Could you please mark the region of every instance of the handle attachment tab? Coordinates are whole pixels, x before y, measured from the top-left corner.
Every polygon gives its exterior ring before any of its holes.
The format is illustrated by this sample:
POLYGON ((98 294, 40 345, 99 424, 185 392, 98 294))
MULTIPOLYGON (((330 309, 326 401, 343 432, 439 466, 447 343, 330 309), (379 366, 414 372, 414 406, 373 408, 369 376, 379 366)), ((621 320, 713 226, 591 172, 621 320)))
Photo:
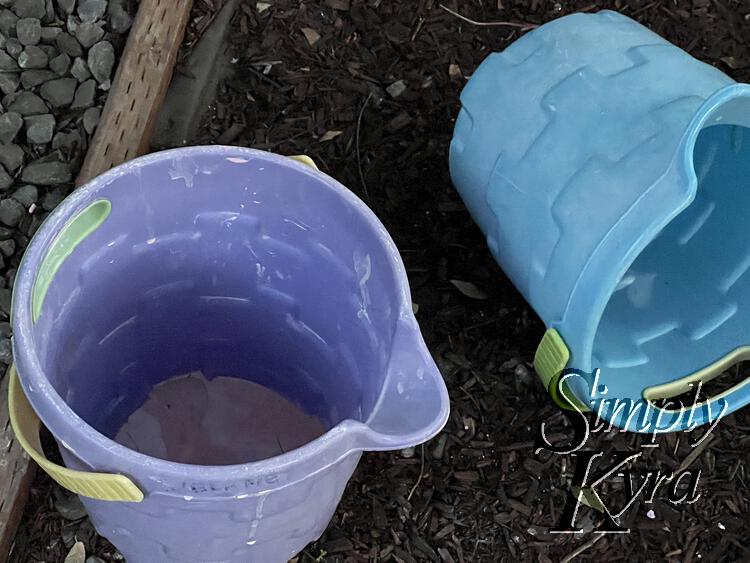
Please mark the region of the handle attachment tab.
POLYGON ((54 463, 47 459, 42 449, 39 436, 41 422, 29 402, 19 382, 15 366, 11 366, 9 373, 9 410, 12 427, 20 444, 33 460, 62 487, 74 493, 97 500, 128 502, 141 502, 144 498, 143 492, 126 476, 117 474, 76 471, 54 463))
POLYGON ((562 385, 566 387, 564 395, 560 390, 560 380, 570 359, 570 352, 562 337, 556 329, 547 329, 536 351, 534 359, 534 366, 536 371, 554 402, 560 407, 567 410, 576 410, 580 412, 586 412, 590 410, 588 406, 577 400, 564 381, 562 385), (566 397, 574 398, 575 404, 567 400, 566 397))
POLYGON ((312 158, 306 155, 294 155, 287 157, 299 162, 308 166, 316 170, 320 170, 315 163, 312 158))

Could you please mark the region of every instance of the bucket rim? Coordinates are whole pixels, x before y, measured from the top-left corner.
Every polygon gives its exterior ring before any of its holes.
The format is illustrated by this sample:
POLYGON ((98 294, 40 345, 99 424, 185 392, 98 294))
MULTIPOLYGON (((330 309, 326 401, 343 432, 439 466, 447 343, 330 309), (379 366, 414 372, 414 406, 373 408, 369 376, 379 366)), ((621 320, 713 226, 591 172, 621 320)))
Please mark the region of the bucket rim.
MULTIPOLYGON (((199 481, 206 480, 231 481, 259 477, 283 471, 301 462, 317 459, 304 473, 309 474, 335 464, 347 455, 368 449, 358 443, 357 437, 371 431, 366 423, 352 419, 344 419, 317 438, 296 449, 263 460, 231 465, 209 465, 189 464, 165 460, 135 451, 109 438, 87 423, 70 408, 45 376, 36 349, 30 345, 33 339, 32 295, 36 272, 29 264, 37 264, 59 231, 73 215, 99 196, 98 192, 117 179, 150 165, 172 159, 211 155, 222 157, 246 157, 286 167, 316 178, 322 186, 343 199, 378 237, 385 249, 398 295, 398 318, 411 318, 416 324, 406 270, 395 243, 375 213, 354 193, 329 175, 285 156, 257 149, 224 145, 200 145, 160 151, 136 158, 109 170, 73 191, 47 218, 31 240, 17 271, 11 315, 14 359, 22 388, 37 414, 59 443, 78 458, 78 450, 99 451, 98 459, 107 459, 106 466, 96 467, 95 471, 114 471, 132 476, 147 491, 163 493, 158 486, 146 486, 144 475, 135 474, 131 469, 141 466, 148 466, 148 478, 157 485, 162 477, 180 477, 199 481), (320 456, 322 452, 337 446, 341 450, 328 456, 320 456)), ((299 477, 266 489, 286 486, 299 479, 299 477)), ((85 455, 80 460, 89 465, 85 455)))
MULTIPOLYGON (((722 120, 712 120, 718 110, 731 102, 740 99, 750 101, 750 84, 731 82, 711 93, 697 108, 683 129, 672 158, 661 177, 652 184, 648 191, 654 191, 661 183, 678 179, 682 181, 682 189, 670 207, 652 211, 652 217, 649 228, 634 234, 616 268, 611 268, 611 262, 605 259, 607 255, 606 247, 615 238, 608 235, 595 250, 577 282, 566 305, 562 321, 551 325, 565 334, 571 333, 571 327, 577 327, 577 335, 567 342, 572 355, 576 358, 575 368, 590 375, 598 366, 593 365, 593 346, 605 309, 621 278, 659 233, 694 202, 698 189, 698 180, 694 163, 694 150, 700 131, 715 124, 722 124, 722 120), (608 267, 603 269, 605 263, 608 267)), ((642 400, 643 388, 633 387, 631 395, 621 399, 642 400)), ((585 403, 589 405, 589 396, 580 396, 585 389, 584 385, 577 385, 575 395, 585 403)), ((630 208, 629 213, 643 212, 644 207, 642 197, 630 208)), ((638 431, 636 425, 630 424, 622 429, 629 431, 638 431)), ((716 354, 719 358, 732 350, 725 350, 716 354)), ((651 419, 656 419, 658 409, 651 419)), ((612 423, 620 426, 617 419, 612 423)), ((625 221, 620 219, 618 226, 625 221)), ((745 401, 750 401, 750 395, 745 401)))

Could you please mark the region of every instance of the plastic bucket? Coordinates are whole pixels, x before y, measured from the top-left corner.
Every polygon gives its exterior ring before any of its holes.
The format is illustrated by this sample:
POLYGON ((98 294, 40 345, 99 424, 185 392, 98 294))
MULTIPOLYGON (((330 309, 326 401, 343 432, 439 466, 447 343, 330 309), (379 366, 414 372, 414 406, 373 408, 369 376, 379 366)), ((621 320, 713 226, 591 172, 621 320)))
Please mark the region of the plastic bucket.
POLYGON ((594 15, 574 14, 541 26, 483 62, 464 89, 450 154, 452 180, 487 238, 494 257, 549 328, 535 358, 537 370, 559 405, 578 408, 594 407, 618 425, 632 430, 681 429, 713 420, 724 406, 729 413, 750 402, 748 380, 696 405, 689 418, 684 410, 655 408, 651 401, 676 396, 720 374, 727 366, 749 356, 747 328, 750 324, 750 237, 748 232, 750 159, 750 87, 697 60, 629 18, 605 10, 594 15), (560 397, 559 378, 564 368, 576 370, 576 376, 568 378, 570 396, 560 397), (644 406, 636 417, 617 404, 644 406))
POLYGON ((435 435, 446 422, 449 407, 445 385, 423 341, 414 316, 404 269, 395 245, 371 211, 343 186, 311 167, 288 158, 254 150, 225 147, 195 147, 157 153, 119 166, 76 191, 53 212, 30 243, 17 277, 13 303, 14 349, 17 372, 10 389, 15 432, 31 454, 59 483, 80 495, 98 532, 112 541, 130 563, 179 562, 285 562, 324 531, 363 450, 390 450, 416 445, 435 435), (205 466, 176 463, 144 455, 112 441, 112 436, 159 382, 198 369, 208 378, 229 375, 254 381, 283 395, 331 427, 322 437, 279 456, 241 465, 205 466), (57 440, 66 468, 48 462, 39 448, 37 414, 57 440))

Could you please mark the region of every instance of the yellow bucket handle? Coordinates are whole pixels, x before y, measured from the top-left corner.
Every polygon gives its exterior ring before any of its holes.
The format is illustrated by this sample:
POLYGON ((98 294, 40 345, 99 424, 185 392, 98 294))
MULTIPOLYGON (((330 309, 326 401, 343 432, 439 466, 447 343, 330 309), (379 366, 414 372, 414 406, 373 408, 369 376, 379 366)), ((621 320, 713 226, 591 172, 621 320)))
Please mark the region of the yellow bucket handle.
POLYGON ((39 434, 41 422, 29 402, 21 387, 14 364, 9 371, 9 409, 11 424, 21 446, 37 464, 61 486, 74 493, 97 500, 129 502, 142 502, 144 493, 126 476, 117 474, 75 471, 54 463, 47 459, 42 449, 39 434))
POLYGON ((293 160, 297 161, 310 167, 316 170, 320 170, 319 169, 313 160, 313 159, 306 155, 295 155, 287 157, 293 160))

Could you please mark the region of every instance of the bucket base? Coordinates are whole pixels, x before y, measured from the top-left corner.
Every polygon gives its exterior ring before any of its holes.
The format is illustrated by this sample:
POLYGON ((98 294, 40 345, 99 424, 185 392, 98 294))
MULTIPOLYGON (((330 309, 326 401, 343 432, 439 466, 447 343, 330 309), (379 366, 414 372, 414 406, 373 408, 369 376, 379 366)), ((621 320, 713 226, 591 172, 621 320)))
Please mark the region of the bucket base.
POLYGON ((175 462, 198 465, 232 465, 268 459, 300 447, 325 433, 327 429, 319 418, 309 415, 278 393, 247 380, 229 377, 218 377, 208 381, 200 371, 170 379, 155 386, 145 404, 131 414, 114 439, 134 451, 175 462))

